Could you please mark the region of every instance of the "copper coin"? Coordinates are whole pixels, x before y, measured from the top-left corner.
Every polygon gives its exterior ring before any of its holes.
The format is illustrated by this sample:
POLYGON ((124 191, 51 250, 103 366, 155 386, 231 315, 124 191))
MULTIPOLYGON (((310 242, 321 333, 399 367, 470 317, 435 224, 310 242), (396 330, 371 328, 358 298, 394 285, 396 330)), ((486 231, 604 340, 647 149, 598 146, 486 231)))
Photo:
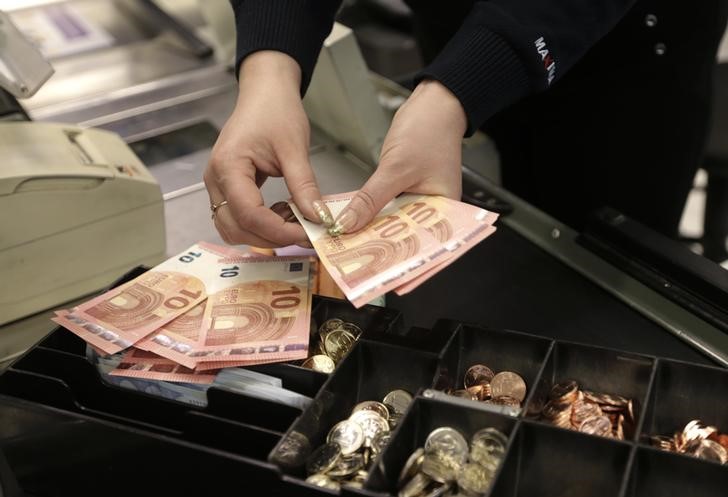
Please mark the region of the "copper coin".
POLYGON ((480 364, 473 365, 466 372, 464 378, 464 387, 466 388, 491 382, 495 375, 491 369, 484 365, 480 364))
POLYGON ((717 442, 722 446, 728 450, 728 435, 724 434, 720 434, 717 438, 717 442))
POLYGON ((604 416, 594 416, 583 421, 579 427, 579 431, 584 433, 601 436, 610 436, 612 429, 612 425, 608 417, 604 416))
POLYGON ((578 427, 587 419, 591 417, 600 416, 603 414, 601 409, 598 404, 587 402, 577 402, 573 404, 573 409, 571 415, 571 421, 574 426, 578 427))
POLYGON ((504 396, 493 397, 492 400, 494 404, 512 407, 520 407, 521 403, 518 399, 508 396, 502 395, 504 396))
POLYGON ((449 393, 449 395, 470 400, 474 400, 475 401, 479 400, 479 398, 477 394, 473 393, 468 390, 464 389, 459 389, 461 390, 454 390, 449 393))
POLYGON ((522 377, 515 373, 506 371, 496 374, 492 379, 491 384, 492 396, 495 397, 506 396, 516 398, 521 402, 525 399, 526 393, 526 385, 522 377))
POLYGON ((618 407, 626 407, 629 401, 629 400, 621 396, 617 395, 601 393, 591 392, 593 391, 582 390, 583 394, 587 399, 597 403, 602 404, 612 405, 618 407))
POLYGON ((694 455, 699 458, 716 462, 722 464, 726 464, 728 461, 728 451, 720 444, 711 440, 704 439, 700 441, 698 448, 694 451, 694 455))
POLYGON ((479 385, 475 385, 471 387, 464 389, 475 397, 474 401, 475 400, 481 401, 491 396, 489 395, 486 396, 484 392, 486 385, 489 386, 488 384, 483 384, 479 385))
POLYGON ((573 380, 569 380, 557 383, 552 388, 549 395, 551 399, 561 403, 566 402, 572 403, 576 400, 579 390, 578 383, 573 380))
POLYGON ((544 407, 542 411, 542 415, 547 419, 554 420, 559 417, 562 413, 567 412, 571 413, 572 405, 568 403, 562 403, 562 404, 552 401, 548 401, 544 407))

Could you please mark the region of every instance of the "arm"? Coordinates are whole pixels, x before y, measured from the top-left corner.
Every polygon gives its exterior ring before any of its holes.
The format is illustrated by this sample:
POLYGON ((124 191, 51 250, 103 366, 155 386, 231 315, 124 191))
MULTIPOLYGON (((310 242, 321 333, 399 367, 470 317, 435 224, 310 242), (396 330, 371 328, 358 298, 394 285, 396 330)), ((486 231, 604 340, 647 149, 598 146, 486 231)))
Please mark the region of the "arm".
POLYGON ((545 89, 559 79, 586 51, 612 28, 633 4, 635 0, 485 0, 476 2, 462 26, 438 56, 417 78, 418 85, 406 103, 397 112, 384 142, 378 168, 336 221, 335 230, 346 233, 362 229, 395 196, 403 192, 443 195, 452 198, 460 198, 462 137, 472 135, 483 122, 500 110, 528 95, 545 89))
POLYGON ((343 0, 231 0, 235 17, 237 38, 236 61, 236 75, 242 62, 251 53, 262 50, 273 50, 287 54, 297 62, 301 69, 301 95, 305 94, 321 47, 332 28, 336 13, 343 0))
POLYGON ((595 43, 612 29, 633 4, 635 0, 491 0, 476 2, 462 26, 434 61, 419 74, 418 79, 435 79, 450 90, 462 104, 468 119, 467 135, 471 135, 485 121, 495 113, 529 94, 544 90, 566 73, 595 43))

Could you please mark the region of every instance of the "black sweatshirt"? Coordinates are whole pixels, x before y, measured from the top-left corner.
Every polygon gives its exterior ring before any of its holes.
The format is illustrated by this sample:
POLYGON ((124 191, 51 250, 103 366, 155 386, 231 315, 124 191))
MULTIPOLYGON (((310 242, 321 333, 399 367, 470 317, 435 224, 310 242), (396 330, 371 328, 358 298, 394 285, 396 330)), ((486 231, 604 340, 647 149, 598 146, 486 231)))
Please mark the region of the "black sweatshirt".
MULTIPOLYGON (((460 27, 441 52, 418 76, 418 80, 428 78, 438 80, 456 95, 466 111, 468 122, 467 136, 471 134, 495 113, 528 95, 545 89, 558 80, 602 37, 611 30, 635 0, 488 0, 475 2, 460 27)), ((266 49, 278 50, 293 57, 302 68, 302 95, 306 90, 322 44, 331 29, 341 0, 232 0, 237 28, 237 65, 250 53, 266 49)), ((409 0, 414 10, 447 10, 449 2, 409 0)))

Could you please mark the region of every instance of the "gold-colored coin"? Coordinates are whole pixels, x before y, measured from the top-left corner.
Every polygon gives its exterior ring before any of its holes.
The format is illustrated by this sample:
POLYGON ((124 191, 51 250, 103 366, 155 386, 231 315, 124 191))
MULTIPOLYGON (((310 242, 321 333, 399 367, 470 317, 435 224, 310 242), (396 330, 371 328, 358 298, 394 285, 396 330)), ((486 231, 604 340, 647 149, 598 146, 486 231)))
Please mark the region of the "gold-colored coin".
POLYGON ((332 318, 322 323, 317 332, 323 337, 330 332, 340 328, 344 324, 343 320, 336 318, 332 318))
POLYGON ((497 374, 492 379, 491 384, 492 396, 495 397, 505 396, 515 398, 522 403, 526 396, 526 384, 522 377, 514 372, 505 371, 497 374))
POLYGON ((508 440, 505 434, 494 428, 488 427, 478 431, 471 437, 471 445, 470 456, 471 460, 482 465, 486 465, 485 461, 494 457, 501 460, 504 457, 508 440))
POLYGON ((330 489, 334 489, 338 490, 340 488, 340 484, 326 475, 318 473, 310 476, 306 479, 306 482, 315 486, 330 489))
POLYGON ((455 466, 449 463, 447 459, 439 453, 432 452, 425 454, 422 464, 421 472, 433 480, 440 483, 447 483, 455 480, 457 473, 455 466))
POLYGON ((389 419, 389 411, 383 403, 375 401, 363 401, 358 404, 353 408, 352 413, 362 410, 369 410, 375 412, 387 420, 389 419))
POLYGON ((467 441, 460 432, 451 427, 440 427, 430 433, 425 442, 425 450, 426 454, 430 454, 435 453, 442 458, 443 457, 453 461, 453 465, 458 466, 462 466, 467 460, 469 449, 467 441))
POLYGON ((390 392, 385 396, 382 402, 390 410, 390 416, 393 414, 400 416, 404 415, 413 398, 411 394, 404 390, 398 389, 390 392))
POLYGON ((335 368, 335 364, 333 360, 328 356, 318 354, 320 355, 314 355, 308 358, 303 362, 302 367, 313 370, 318 372, 325 373, 329 374, 333 372, 335 368))
POLYGON ((420 471, 425 454, 424 448, 420 447, 411 454, 403 467, 398 478, 398 486, 400 487, 407 481, 408 481, 420 471))
POLYGON ((360 470, 364 467, 364 456, 358 453, 354 453, 341 458, 335 467, 328 471, 327 475, 333 478, 346 478, 356 474, 360 470))
POLYGON ((352 334, 341 329, 336 329, 325 336, 323 343, 327 355, 337 364, 349 351, 356 341, 356 340, 352 334))
POLYGON ((317 448, 313 453, 312 453, 307 462, 307 470, 309 474, 326 473, 336 465, 342 456, 342 452, 339 443, 327 443, 317 448))
POLYGON ((349 420, 358 423, 361 427, 364 434, 364 440, 363 445, 366 447, 371 447, 372 442, 380 432, 389 432, 390 430, 389 423, 381 416, 374 411, 366 410, 361 410, 356 412, 355 412, 350 416, 349 420))
POLYGON ((410 479, 400 491, 399 493, 399 497, 414 497, 419 495, 425 490, 432 480, 422 472, 418 472, 414 477, 410 479))
POLYGON ((457 476, 457 480, 458 488, 468 494, 480 495, 485 494, 490 486, 493 476, 486 468, 476 463, 469 463, 464 466, 457 476))
POLYGON ((487 366, 481 364, 477 364, 470 367, 466 372, 464 378, 464 387, 466 388, 478 385, 486 384, 491 382, 495 375, 493 371, 487 366))
POLYGON ((355 324, 353 323, 348 322, 344 322, 341 326, 340 328, 350 333, 358 340, 361 336, 363 332, 361 328, 355 324))
POLYGON ((371 448, 374 454, 377 455, 383 451, 390 441, 392 437, 391 431, 381 431, 376 435, 372 441, 371 448))
POLYGON ((337 443, 340 447, 343 455, 349 455, 357 451, 364 444, 364 434, 361 425, 351 420, 345 420, 336 424, 329 432, 327 438, 327 442, 332 443, 337 443))

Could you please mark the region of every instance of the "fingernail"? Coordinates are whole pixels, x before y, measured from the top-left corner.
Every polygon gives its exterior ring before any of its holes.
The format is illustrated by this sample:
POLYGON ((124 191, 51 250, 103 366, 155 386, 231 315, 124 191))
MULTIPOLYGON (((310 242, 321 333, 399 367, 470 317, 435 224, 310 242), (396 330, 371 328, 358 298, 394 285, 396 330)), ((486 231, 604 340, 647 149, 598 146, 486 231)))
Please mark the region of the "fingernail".
POLYGON ((331 236, 338 236, 345 233, 349 232, 356 224, 357 219, 356 212, 350 209, 343 212, 328 231, 331 236))
POLYGON ((331 228, 334 223, 334 219, 332 214, 329 209, 323 201, 317 200, 312 202, 312 205, 314 210, 321 221, 327 228, 331 228))

